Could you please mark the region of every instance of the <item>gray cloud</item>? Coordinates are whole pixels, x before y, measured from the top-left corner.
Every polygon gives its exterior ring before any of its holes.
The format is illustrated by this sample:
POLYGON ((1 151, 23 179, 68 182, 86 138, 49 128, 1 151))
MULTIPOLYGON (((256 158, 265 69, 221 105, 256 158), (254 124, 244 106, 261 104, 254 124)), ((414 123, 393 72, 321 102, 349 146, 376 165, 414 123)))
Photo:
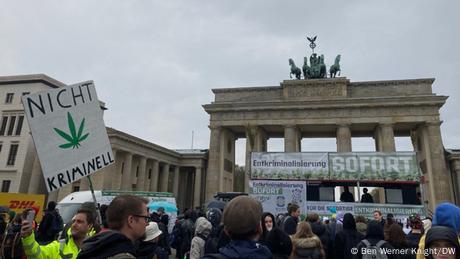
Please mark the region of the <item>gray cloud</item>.
MULTIPOLYGON (((115 1, 1 1, 0 18, 0 75, 44 73, 66 83, 73 83, 90 79, 95 81, 100 99, 105 101, 109 109, 105 116, 105 124, 169 148, 189 148, 191 141, 191 130, 195 131, 195 147, 207 148, 209 140, 208 117, 200 106, 213 100, 211 89, 221 87, 277 85, 289 75, 287 60, 290 56, 299 64, 309 52, 305 35, 318 35, 318 52, 325 55, 328 66, 338 53, 342 55, 341 64, 343 75, 354 81, 435 77, 434 92, 451 96, 441 111, 443 140, 446 147, 458 148, 460 119, 456 115, 459 105, 460 92, 456 73, 460 65, 460 53, 457 48, 460 44, 457 26, 460 22, 457 12, 460 6, 457 1, 320 1, 115 1)), ((360 149, 373 148, 365 139, 362 144, 353 145, 360 149)), ((244 151, 244 141, 238 141, 238 150, 244 151)), ((279 148, 279 141, 274 141, 273 149, 279 148)), ((241 163, 244 159, 239 155, 237 160, 241 163)))

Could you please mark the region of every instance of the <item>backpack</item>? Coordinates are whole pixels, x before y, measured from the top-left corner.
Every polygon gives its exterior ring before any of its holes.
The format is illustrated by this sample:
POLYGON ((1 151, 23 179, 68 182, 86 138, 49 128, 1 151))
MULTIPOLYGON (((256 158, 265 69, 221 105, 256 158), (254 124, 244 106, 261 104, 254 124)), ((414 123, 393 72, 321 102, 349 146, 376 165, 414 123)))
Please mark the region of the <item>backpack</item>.
POLYGON ((382 246, 387 242, 383 240, 381 240, 375 245, 371 245, 371 243, 366 239, 365 239, 361 241, 365 245, 366 249, 370 252, 362 255, 362 259, 388 259, 388 258, 384 251, 382 251, 382 246))
POLYGON ((211 254, 218 253, 218 249, 219 237, 222 230, 223 229, 218 226, 217 227, 213 227, 211 232, 206 239, 204 248, 205 254, 211 254))
POLYGON ((286 214, 281 214, 277 215, 277 216, 275 220, 276 226, 278 226, 278 228, 283 229, 283 225, 284 221, 287 216, 286 214))
POLYGON ((279 228, 284 231, 284 227, 287 220, 287 219, 293 217, 289 215, 284 215, 281 217, 279 217, 279 228))
POLYGON ((0 252, 1 258, 21 258, 24 254, 24 252, 21 239, 20 232, 21 225, 19 224, 9 224, 6 231, 3 234, 3 240, 1 240, 0 247, 0 252))
POLYGON ((181 225, 179 222, 175 224, 173 228, 169 238, 170 240, 170 246, 176 250, 181 247, 180 246, 183 240, 181 225))
POLYGON ((194 228, 194 223, 190 220, 186 220, 179 226, 181 227, 182 241, 180 248, 185 252, 190 251, 191 247, 191 242, 194 236, 195 229, 194 228))

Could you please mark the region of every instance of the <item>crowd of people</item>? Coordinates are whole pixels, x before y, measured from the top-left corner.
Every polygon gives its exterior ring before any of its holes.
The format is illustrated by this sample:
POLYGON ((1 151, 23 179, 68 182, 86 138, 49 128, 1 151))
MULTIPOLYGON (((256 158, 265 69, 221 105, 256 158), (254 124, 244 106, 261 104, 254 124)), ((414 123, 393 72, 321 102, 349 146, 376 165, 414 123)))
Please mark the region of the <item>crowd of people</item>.
POLYGON ((399 223, 392 214, 382 215, 381 211, 374 211, 371 221, 360 215, 338 212, 333 215, 321 218, 317 213, 308 213, 303 219, 298 204, 289 204, 286 213, 275 216, 269 212, 264 212, 260 202, 248 196, 239 196, 228 202, 223 210, 216 208, 208 209, 205 213, 198 210, 186 210, 177 220, 172 231, 168 231, 169 218, 162 207, 150 212, 147 208, 148 200, 139 196, 122 195, 114 198, 110 205, 101 207, 101 220, 93 203, 84 203, 76 213, 70 222, 63 222, 53 202, 49 203, 40 225, 29 218, 30 208, 18 215, 11 213, 6 218, 0 217, 0 225, 2 236, 1 258, 108 258, 112 259, 129 258, 153 258, 164 259, 174 256, 179 259, 186 258, 249 258, 253 259, 274 258, 318 259, 343 258, 402 258, 460 258, 460 208, 450 203, 443 203, 438 205, 433 216, 433 221, 429 218, 421 219, 420 215, 412 214, 408 217, 406 226, 399 223))

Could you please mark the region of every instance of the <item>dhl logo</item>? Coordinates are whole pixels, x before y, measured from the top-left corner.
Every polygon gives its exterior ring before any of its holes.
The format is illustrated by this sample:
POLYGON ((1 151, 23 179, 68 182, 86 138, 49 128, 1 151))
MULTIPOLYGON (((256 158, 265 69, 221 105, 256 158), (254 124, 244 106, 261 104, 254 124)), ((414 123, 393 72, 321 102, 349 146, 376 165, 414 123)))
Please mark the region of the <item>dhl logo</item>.
POLYGON ((10 203, 9 208, 12 209, 24 209, 30 207, 34 205, 35 201, 27 201, 11 200, 10 203))

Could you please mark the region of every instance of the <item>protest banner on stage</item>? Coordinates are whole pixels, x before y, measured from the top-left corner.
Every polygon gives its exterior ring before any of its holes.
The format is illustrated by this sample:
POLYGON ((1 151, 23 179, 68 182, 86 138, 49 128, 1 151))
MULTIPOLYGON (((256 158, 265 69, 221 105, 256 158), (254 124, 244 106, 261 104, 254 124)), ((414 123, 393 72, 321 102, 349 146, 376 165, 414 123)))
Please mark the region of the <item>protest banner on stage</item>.
POLYGON ((249 181, 249 195, 254 198, 261 202, 264 210, 272 213, 276 215, 280 213, 285 213, 287 210, 287 205, 290 203, 297 203, 302 209, 305 203, 306 191, 306 183, 301 181, 280 181, 258 180, 249 181))
POLYGON ((328 179, 329 177, 328 160, 328 153, 269 153, 253 152, 251 158, 251 179, 267 179, 302 180, 315 179, 315 180, 328 179))
POLYGON ((355 216, 361 215, 369 219, 373 219, 373 214, 375 210, 381 211, 382 215, 386 216, 388 213, 392 213, 397 221, 404 222, 404 220, 408 218, 410 214, 415 213, 419 214, 422 217, 426 215, 425 208, 421 205, 390 204, 366 203, 354 203, 332 202, 306 201, 304 207, 303 212, 307 214, 310 213, 316 213, 322 217, 331 217, 332 214, 335 214, 340 212, 345 213, 351 213, 355 216))
POLYGON ((417 162, 415 152, 397 152, 391 153, 369 152, 356 152, 352 153, 329 153, 329 158, 330 180, 357 180, 380 181, 392 181, 396 182, 401 181, 411 181, 415 182, 419 181, 420 173, 417 167, 417 162))

